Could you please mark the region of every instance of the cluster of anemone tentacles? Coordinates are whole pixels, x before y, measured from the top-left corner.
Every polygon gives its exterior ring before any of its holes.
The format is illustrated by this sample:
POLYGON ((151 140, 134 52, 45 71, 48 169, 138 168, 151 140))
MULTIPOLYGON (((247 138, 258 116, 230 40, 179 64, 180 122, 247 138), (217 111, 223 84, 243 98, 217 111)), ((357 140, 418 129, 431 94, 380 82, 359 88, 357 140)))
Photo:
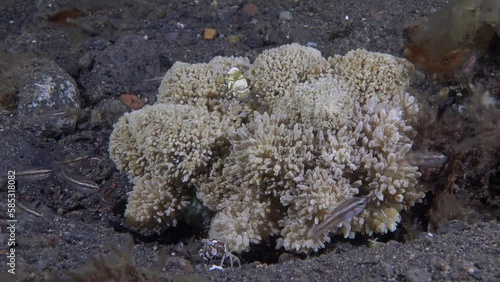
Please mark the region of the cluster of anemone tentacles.
POLYGON ((364 196, 367 200, 366 208, 358 215, 342 223, 341 229, 346 237, 352 237, 358 232, 367 234, 393 231, 400 220, 400 211, 411 207, 425 195, 418 183, 418 167, 409 164, 404 155, 411 149, 418 106, 414 98, 405 91, 414 67, 406 61, 386 54, 358 50, 326 59, 315 49, 292 44, 264 51, 251 65, 247 59, 216 57, 208 63, 195 64, 177 63, 167 72, 160 87, 157 104, 126 115, 119 120, 111 136, 110 153, 118 168, 129 176, 135 188, 130 193, 126 213, 127 223, 138 228, 175 226, 182 211, 195 196, 207 207, 216 212, 211 221, 209 236, 225 242, 230 252, 249 251, 250 245, 267 241, 271 235, 277 237, 277 246, 300 253, 307 253, 322 248, 330 239, 328 230, 311 238, 309 230, 328 218, 337 205, 354 196, 364 196), (249 97, 233 97, 227 86, 227 71, 236 66, 249 81, 249 97))

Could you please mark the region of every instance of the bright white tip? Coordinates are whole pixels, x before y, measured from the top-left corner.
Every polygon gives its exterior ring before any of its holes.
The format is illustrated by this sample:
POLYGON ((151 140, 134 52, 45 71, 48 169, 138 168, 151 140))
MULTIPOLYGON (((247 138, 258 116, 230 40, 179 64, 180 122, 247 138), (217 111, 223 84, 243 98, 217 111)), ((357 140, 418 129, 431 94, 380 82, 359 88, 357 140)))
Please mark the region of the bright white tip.
POLYGON ((239 72, 241 71, 237 68, 235 67, 232 67, 228 72, 227 74, 230 75, 237 74, 235 73, 239 72))

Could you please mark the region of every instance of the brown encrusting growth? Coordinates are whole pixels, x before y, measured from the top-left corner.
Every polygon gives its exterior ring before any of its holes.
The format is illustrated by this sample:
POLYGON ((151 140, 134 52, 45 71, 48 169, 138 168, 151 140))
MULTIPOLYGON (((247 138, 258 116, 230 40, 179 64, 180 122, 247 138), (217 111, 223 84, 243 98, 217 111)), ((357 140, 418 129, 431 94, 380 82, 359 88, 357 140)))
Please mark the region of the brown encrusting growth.
POLYGON ((457 72, 471 72, 477 59, 486 52, 495 36, 500 37, 500 3, 496 0, 460 0, 452 3, 438 12, 430 16, 424 21, 412 24, 407 30, 409 42, 404 51, 406 58, 425 70, 432 74, 444 75, 457 72))

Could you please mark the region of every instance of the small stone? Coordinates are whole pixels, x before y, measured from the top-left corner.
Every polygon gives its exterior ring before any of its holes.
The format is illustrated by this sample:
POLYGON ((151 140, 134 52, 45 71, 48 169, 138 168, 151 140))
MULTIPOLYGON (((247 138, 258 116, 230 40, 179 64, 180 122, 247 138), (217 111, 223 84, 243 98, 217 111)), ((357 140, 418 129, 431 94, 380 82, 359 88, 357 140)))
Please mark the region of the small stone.
POLYGON ((144 105, 144 104, 136 95, 130 94, 122 94, 119 99, 124 105, 133 110, 137 110, 141 109, 144 105))
POLYGON ((203 34, 203 35, 204 40, 212 40, 216 37, 217 33, 216 29, 212 28, 205 28, 203 34))
POLYGON ((240 42, 241 40, 239 36, 235 35, 230 35, 227 37, 227 41, 231 44, 236 44, 240 42))
POLYGON ((413 282, 419 282, 432 281, 432 277, 430 273, 428 273, 425 269, 421 268, 413 267, 409 269, 403 274, 406 280, 406 281, 413 282))
POLYGON ((453 220, 442 226, 441 226, 437 229, 437 233, 440 234, 444 234, 455 231, 461 231, 465 230, 470 229, 470 227, 466 222, 458 220, 453 220))
POLYGON ((469 274, 472 275, 476 272, 475 271, 474 267, 470 266, 471 267, 467 267, 466 269, 469 274))
POLYGON ((0 108, 2 108, 8 110, 13 110, 17 107, 16 95, 14 86, 10 85, 7 85, 0 89, 0 108))
POLYGON ((436 269, 443 273, 448 273, 450 271, 451 267, 446 262, 442 261, 438 261, 434 263, 436 269))
POLYGON ((289 11, 282 11, 281 13, 280 11, 279 18, 281 20, 292 20, 293 18, 293 16, 291 12, 289 11))
POLYGON ((292 261, 294 258, 294 256, 288 253, 284 253, 279 256, 278 261, 279 263, 283 263, 288 261, 292 261))
POLYGON ((89 119, 90 123, 90 128, 109 128, 113 126, 124 113, 128 111, 128 108, 121 102, 115 99, 109 99, 101 102, 95 108, 91 110, 89 119))
POLYGON ((246 37, 244 43, 250 47, 251 48, 259 48, 263 47, 264 43, 264 42, 261 37, 256 34, 252 33, 250 33, 245 36, 246 37))
POLYGON ((90 71, 92 67, 93 61, 93 59, 90 53, 86 53, 81 57, 80 57, 78 61, 78 65, 81 70, 90 71))
POLYGON ((379 273, 382 277, 389 278, 393 277, 394 275, 394 269, 392 265, 388 263, 383 262, 379 265, 378 269, 379 273))
POLYGON ((165 39, 169 41, 173 41, 172 42, 176 41, 179 35, 180 34, 176 31, 172 31, 174 32, 170 32, 165 35, 165 39))
POLYGON ((306 45, 308 47, 316 48, 318 45, 316 42, 307 42, 306 45))
POLYGON ((259 12, 259 10, 258 6, 252 3, 247 3, 249 4, 244 5, 243 10, 244 12, 253 17, 259 12))
POLYGON ((69 134, 75 129, 80 112, 80 100, 76 82, 63 70, 53 62, 40 62, 40 66, 27 75, 20 87, 18 105, 18 118, 22 125, 33 129, 39 133, 42 137, 55 138, 69 134))

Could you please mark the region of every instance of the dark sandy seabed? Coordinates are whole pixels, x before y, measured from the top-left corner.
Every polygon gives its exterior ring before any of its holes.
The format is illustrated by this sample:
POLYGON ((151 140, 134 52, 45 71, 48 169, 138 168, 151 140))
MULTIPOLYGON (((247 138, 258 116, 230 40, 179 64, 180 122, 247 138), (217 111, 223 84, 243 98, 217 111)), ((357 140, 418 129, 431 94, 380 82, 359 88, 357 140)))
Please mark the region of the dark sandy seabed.
MULTIPOLYGON (((260 9, 254 17, 241 9, 247 2, 235 0, 209 1, 106 1, 51 1, 3 0, 0 4, 0 103, 0 172, 5 175, 8 170, 20 171, 32 167, 55 168, 56 162, 79 156, 90 156, 89 160, 70 165, 77 173, 98 184, 103 192, 97 194, 79 193, 58 175, 35 181, 17 181, 17 200, 40 213, 42 217, 18 210, 16 214, 16 275, 7 274, 7 245, 10 234, 7 228, 7 194, 4 188, 0 195, 1 216, 1 281, 49 281, 76 280, 68 271, 81 275, 80 279, 91 279, 80 266, 94 262, 94 271, 105 271, 101 266, 112 259, 91 259, 98 255, 113 254, 123 258, 120 262, 129 276, 138 279, 143 273, 156 274, 161 281, 283 281, 500 281, 500 227, 498 223, 499 171, 498 148, 490 154, 493 158, 477 172, 478 159, 465 164, 471 171, 459 170, 456 182, 465 191, 462 200, 443 208, 458 209, 453 215, 435 219, 437 206, 446 203, 435 200, 440 188, 433 187, 423 203, 403 214, 403 220, 396 232, 383 236, 367 237, 359 236, 353 241, 338 236, 319 254, 301 257, 264 246, 255 247, 251 253, 241 255, 242 268, 227 267, 222 271, 209 271, 209 266, 198 257, 202 233, 188 229, 181 223, 175 229, 160 236, 146 236, 127 229, 123 223, 126 194, 132 186, 116 169, 108 154, 108 142, 113 123, 128 109, 117 99, 123 93, 137 94, 146 104, 153 104, 161 76, 177 61, 206 62, 215 56, 246 56, 252 60, 265 49, 294 42, 302 44, 313 43, 326 57, 360 48, 402 57, 406 42, 404 28, 441 9, 448 1, 441 0, 315 1, 253 1, 260 9), (82 109, 76 127, 40 135, 40 131, 29 127, 30 119, 45 118, 34 115, 22 124, 15 101, 8 94, 24 95, 29 92, 25 74, 34 73, 33 69, 66 73, 76 81, 82 109), (213 41, 203 40, 202 30, 211 26, 220 33, 213 41), (294 17, 290 20, 278 19, 281 11, 290 11, 294 17), (68 22, 55 16, 65 10, 73 19, 68 22), (228 35, 236 35, 240 41, 228 43, 228 35), (470 177, 473 173, 488 176, 488 180, 470 177), (135 244, 130 248, 131 233, 135 244), (17 72, 10 69, 18 63, 17 72)), ((412 84, 412 91, 424 97, 436 94, 442 87, 461 83, 437 81, 421 71, 419 81, 412 84)), ((490 81, 500 82, 497 64, 483 58, 472 81, 485 80, 486 87, 499 87, 490 81)), ((443 174, 432 170, 427 179, 443 186, 450 180, 445 168, 443 174)), ((498 88, 490 90, 498 97, 498 88)))

